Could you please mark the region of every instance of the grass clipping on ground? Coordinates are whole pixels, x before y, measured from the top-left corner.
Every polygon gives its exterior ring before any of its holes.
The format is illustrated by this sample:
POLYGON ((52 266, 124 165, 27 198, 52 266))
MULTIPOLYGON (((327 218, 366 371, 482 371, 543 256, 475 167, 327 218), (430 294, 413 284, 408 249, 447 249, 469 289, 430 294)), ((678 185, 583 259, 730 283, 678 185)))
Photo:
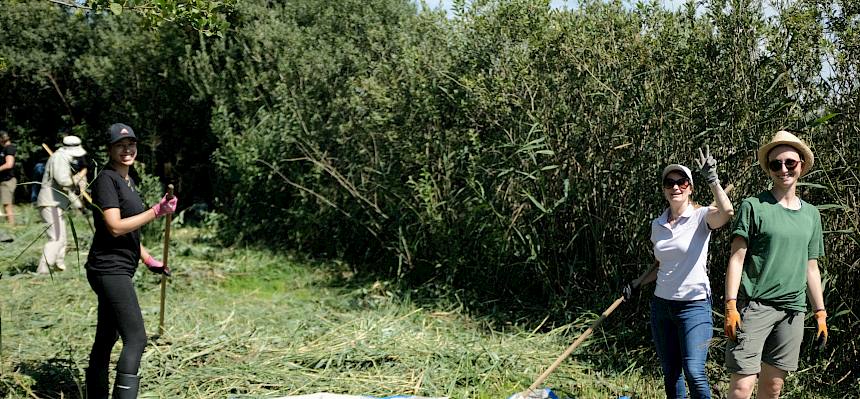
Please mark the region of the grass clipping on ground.
MULTIPOLYGON (((584 314, 581 320, 546 333, 534 333, 509 325, 503 332, 490 328, 490 322, 463 314, 455 304, 421 307, 383 281, 358 281, 343 264, 299 262, 285 256, 257 250, 216 248, 197 241, 198 229, 177 227, 173 233, 171 264, 174 274, 168 286, 164 336, 149 341, 140 368, 142 398, 197 398, 266 397, 323 392, 375 395, 410 394, 459 398, 500 398, 524 389, 598 315, 584 314)), ((0 397, 60 398, 81 397, 83 375, 96 324, 96 300, 72 249, 67 257, 68 270, 49 276, 32 275, 44 239, 24 250, 41 229, 38 223, 15 229, 16 242, 2 248, 2 310, 2 358, 0 364, 0 397)), ((571 358, 551 376, 546 385, 578 397, 613 397, 633 390, 640 397, 657 397, 661 384, 653 375, 634 370, 609 376, 571 358)), ((159 277, 140 267, 136 277, 137 291, 149 335, 158 333, 159 277)), ((77 236, 88 245, 91 235, 83 221, 78 221, 77 236)), ((161 242, 144 243, 154 253, 161 254, 161 242)), ((589 351, 589 345, 602 339, 598 334, 576 352, 589 351)), ((115 363, 122 344, 118 342, 112 355, 115 363)))

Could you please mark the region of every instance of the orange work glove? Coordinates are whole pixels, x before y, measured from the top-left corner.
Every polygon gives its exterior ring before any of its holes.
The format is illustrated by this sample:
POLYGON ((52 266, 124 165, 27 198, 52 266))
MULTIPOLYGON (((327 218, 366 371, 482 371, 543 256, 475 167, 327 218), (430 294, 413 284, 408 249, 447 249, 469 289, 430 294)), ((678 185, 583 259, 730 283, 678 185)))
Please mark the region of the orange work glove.
POLYGON ((819 350, 823 350, 826 346, 827 341, 828 337, 828 332, 826 322, 827 312, 823 309, 819 309, 821 310, 816 311, 814 315, 817 323, 816 346, 819 350))
POLYGON ((727 338, 733 341, 737 341, 737 332, 741 327, 741 322, 740 315, 736 307, 736 300, 732 299, 726 301, 725 320, 724 330, 727 338))

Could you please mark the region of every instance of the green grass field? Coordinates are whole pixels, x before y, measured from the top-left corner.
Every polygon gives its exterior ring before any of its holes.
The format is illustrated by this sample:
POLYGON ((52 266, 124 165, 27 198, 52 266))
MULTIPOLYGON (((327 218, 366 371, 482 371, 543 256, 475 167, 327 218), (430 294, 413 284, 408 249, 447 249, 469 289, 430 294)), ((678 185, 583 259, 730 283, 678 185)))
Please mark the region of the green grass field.
MULTIPOLYGON (((165 335, 150 341, 141 364, 141 398, 253 398, 324 392, 377 395, 411 394, 457 398, 503 398, 528 386, 598 315, 586 312, 573 323, 536 333, 523 326, 498 324, 491 316, 468 315, 452 296, 417 299, 417 291, 401 289, 391 281, 359 278, 343 263, 309 261, 267 250, 216 247, 205 241, 205 230, 177 225, 172 233, 171 266, 175 273, 168 286, 165 335)), ((80 398, 83 372, 95 329, 97 300, 87 284, 82 264, 92 233, 81 215, 73 219, 82 248, 80 264, 73 248, 67 255, 68 270, 49 276, 33 275, 44 239, 38 237, 43 227, 32 208, 19 206, 19 226, 9 232, 16 240, 0 247, 2 346, 0 365, 0 398, 80 398)), ((650 347, 623 354, 613 351, 612 336, 600 330, 549 378, 547 385, 573 398, 661 397, 657 360, 650 347)), ((158 331, 159 277, 140 267, 135 281, 150 337, 158 331)), ((725 387, 725 378, 718 363, 709 364, 717 389, 725 387)), ((161 242, 144 243, 155 254, 161 254, 161 242)), ((815 397, 796 392, 785 397, 815 397)))

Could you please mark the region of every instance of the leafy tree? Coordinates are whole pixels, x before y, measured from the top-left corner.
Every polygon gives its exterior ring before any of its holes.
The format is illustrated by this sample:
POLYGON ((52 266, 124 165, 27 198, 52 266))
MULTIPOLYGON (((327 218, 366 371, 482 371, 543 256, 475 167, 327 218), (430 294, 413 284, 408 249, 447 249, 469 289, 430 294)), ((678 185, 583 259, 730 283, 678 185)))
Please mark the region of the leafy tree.
MULTIPOLYGON (((0 80, 4 101, 0 109, 5 127, 13 133, 19 146, 19 165, 25 165, 41 152, 41 143, 56 144, 62 134, 74 133, 82 137, 93 158, 104 165, 104 132, 111 123, 122 121, 134 127, 142 142, 140 158, 150 173, 156 173, 165 181, 176 183, 179 192, 189 202, 211 200, 211 186, 206 163, 214 149, 215 141, 209 130, 209 104, 204 100, 192 98, 193 93, 181 71, 180 59, 199 43, 199 34, 173 25, 166 25, 157 30, 145 29, 142 17, 135 14, 84 13, 79 10, 43 1, 17 1, 3 0, 0 18, 1 34, 0 54, 6 66, 0 73, 0 80)), ((28 176, 27 170, 19 170, 19 176, 28 176)))
POLYGON ((48 0, 70 8, 97 13, 110 13, 118 16, 124 13, 134 13, 141 17, 146 26, 157 29, 169 25, 179 26, 199 32, 207 36, 223 36, 230 26, 230 18, 234 11, 236 0, 48 0))

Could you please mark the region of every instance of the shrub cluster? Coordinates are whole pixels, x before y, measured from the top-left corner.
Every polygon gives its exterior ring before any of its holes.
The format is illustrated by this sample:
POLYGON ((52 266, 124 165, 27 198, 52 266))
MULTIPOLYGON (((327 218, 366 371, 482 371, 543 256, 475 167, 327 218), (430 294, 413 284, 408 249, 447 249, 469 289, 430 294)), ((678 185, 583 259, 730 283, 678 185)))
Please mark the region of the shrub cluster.
MULTIPOLYGON (((626 5, 587 0, 574 10, 551 9, 547 1, 476 1, 447 17, 438 11, 416 10, 407 2, 346 0, 239 5, 245 23, 237 24, 235 33, 191 55, 186 64, 200 94, 214 98, 212 129, 222 142, 216 154, 228 235, 352 260, 366 270, 396 274, 416 283, 441 282, 490 298, 523 298, 559 309, 569 302, 600 306, 599 294, 610 292, 652 263, 647 223, 665 207, 658 186, 659 171, 669 162, 691 164, 696 148, 707 144, 718 159, 724 183, 733 183, 735 201, 768 188, 755 159, 755 149, 779 129, 795 130, 817 153, 816 169, 801 188, 803 198, 822 207, 828 256, 823 266, 834 329, 847 331, 858 322, 851 293, 858 264, 857 192, 860 139, 857 133, 857 48, 849 9, 799 0, 774 11, 755 1, 717 0, 671 12, 653 4, 626 5)), ((729 240, 723 232, 712 241, 711 276, 719 296, 729 240)), ((833 358, 824 368, 844 376, 850 366, 833 358)), ((695 195, 700 202, 710 203, 709 192, 700 188, 695 195)))

